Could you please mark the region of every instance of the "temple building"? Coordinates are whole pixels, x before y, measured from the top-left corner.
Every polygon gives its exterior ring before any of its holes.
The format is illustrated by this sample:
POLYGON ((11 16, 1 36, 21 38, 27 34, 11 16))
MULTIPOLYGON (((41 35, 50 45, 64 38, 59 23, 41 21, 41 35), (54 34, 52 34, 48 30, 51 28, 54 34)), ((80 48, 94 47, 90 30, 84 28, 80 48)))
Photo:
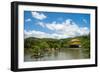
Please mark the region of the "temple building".
POLYGON ((81 43, 79 39, 72 39, 70 42, 70 43, 69 47, 72 48, 80 48, 81 47, 81 43))

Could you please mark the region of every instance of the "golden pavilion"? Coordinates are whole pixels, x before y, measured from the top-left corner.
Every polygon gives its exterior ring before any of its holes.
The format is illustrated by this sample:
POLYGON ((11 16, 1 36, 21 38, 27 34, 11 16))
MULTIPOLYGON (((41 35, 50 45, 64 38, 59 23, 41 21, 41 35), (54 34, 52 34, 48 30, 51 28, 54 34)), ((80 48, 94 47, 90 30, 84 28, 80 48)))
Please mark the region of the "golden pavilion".
POLYGON ((81 43, 79 39, 72 39, 70 42, 70 47, 73 48, 80 48, 81 47, 81 43))

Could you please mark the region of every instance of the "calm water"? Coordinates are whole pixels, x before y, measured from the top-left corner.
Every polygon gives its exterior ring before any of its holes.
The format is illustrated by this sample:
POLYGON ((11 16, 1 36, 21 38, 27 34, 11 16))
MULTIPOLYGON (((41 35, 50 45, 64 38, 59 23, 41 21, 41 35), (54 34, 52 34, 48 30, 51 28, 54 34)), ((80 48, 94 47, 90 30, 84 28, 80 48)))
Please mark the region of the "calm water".
POLYGON ((24 56, 24 60, 25 62, 30 61, 42 61, 55 60, 65 60, 78 59, 85 59, 85 54, 87 53, 82 52, 82 49, 80 48, 68 48, 66 49, 65 47, 65 49, 54 51, 48 54, 49 53, 45 53, 45 55, 43 57, 37 58, 32 57, 32 54, 27 54, 24 56))

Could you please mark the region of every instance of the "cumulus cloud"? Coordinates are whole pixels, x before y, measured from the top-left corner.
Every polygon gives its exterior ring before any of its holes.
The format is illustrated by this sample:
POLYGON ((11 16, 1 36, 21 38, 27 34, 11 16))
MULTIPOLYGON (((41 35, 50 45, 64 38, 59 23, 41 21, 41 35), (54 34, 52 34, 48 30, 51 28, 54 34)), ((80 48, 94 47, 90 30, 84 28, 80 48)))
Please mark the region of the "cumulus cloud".
POLYGON ((42 22, 39 22, 36 24, 42 27, 45 27, 45 24, 42 22))
POLYGON ((43 20, 44 19, 48 17, 42 13, 36 12, 31 12, 33 17, 39 20, 43 20))
POLYGON ((24 38, 32 37, 43 38, 56 38, 57 39, 66 38, 66 35, 56 34, 58 33, 52 33, 52 34, 39 31, 34 30, 30 31, 26 31, 25 29, 24 33, 25 37, 24 38))
POLYGON ((52 31, 56 32, 58 34, 65 35, 69 37, 79 36, 84 35, 90 34, 89 33, 89 29, 86 27, 79 27, 73 20, 69 19, 65 20, 64 22, 60 23, 58 23, 55 21, 51 23, 45 23, 41 22, 39 25, 45 28, 47 28, 52 31))
POLYGON ((50 23, 46 23, 40 22, 37 24, 39 25, 45 29, 45 28, 49 30, 49 31, 53 31, 53 33, 49 34, 51 33, 48 33, 40 31, 33 30, 31 31, 25 31, 25 38, 30 37, 45 38, 51 38, 60 39, 65 38, 78 36, 87 35, 89 34, 89 28, 85 27, 81 27, 76 24, 73 20, 69 19, 65 20, 65 21, 61 23, 57 23, 56 21, 50 23))
POLYGON ((24 32, 25 38, 32 37, 36 37, 40 38, 47 37, 48 34, 47 34, 44 32, 33 30, 27 31, 25 30, 24 32))
POLYGON ((24 21, 28 22, 32 20, 31 19, 29 18, 24 21))

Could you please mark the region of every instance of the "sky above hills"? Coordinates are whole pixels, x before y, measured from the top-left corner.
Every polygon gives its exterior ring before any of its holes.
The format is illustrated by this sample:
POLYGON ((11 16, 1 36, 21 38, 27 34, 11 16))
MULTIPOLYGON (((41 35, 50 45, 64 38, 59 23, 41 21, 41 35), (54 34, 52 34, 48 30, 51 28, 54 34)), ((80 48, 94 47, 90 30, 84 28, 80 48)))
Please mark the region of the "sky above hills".
POLYGON ((89 34, 90 30, 90 14, 86 14, 74 13, 67 13, 51 12, 46 12, 30 11, 24 11, 24 34, 25 38, 31 37, 44 38, 49 38, 60 39, 72 37, 85 35, 89 34))

